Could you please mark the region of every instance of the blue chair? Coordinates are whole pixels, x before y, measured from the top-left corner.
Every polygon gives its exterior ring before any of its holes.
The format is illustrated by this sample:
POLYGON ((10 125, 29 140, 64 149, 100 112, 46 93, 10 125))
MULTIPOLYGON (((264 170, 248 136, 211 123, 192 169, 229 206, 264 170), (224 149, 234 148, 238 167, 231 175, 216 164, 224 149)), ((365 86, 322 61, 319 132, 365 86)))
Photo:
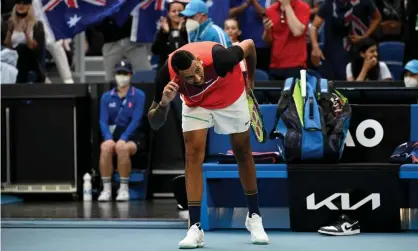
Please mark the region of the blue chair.
POLYGON ((404 49, 405 47, 404 43, 400 42, 388 41, 390 42, 383 42, 379 44, 379 60, 386 63, 391 73, 394 80, 402 80, 403 70, 404 49))
POLYGON ((147 82, 148 83, 154 82, 156 77, 156 71, 154 70, 151 70, 147 71, 138 71, 133 74, 132 78, 132 82, 135 83, 147 82))
POLYGON ((262 70, 256 69, 255 74, 255 80, 258 81, 267 81, 269 80, 269 76, 266 72, 262 70))
POLYGON ((155 70, 158 68, 159 58, 159 56, 157 55, 152 55, 150 61, 151 66, 152 64, 152 69, 155 70))

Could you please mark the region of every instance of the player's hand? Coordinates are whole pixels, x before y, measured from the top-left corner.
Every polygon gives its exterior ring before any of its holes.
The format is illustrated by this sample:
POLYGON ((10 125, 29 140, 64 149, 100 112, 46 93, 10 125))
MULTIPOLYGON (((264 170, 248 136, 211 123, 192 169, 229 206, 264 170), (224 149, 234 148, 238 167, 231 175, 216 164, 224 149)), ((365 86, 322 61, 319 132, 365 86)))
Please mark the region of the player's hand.
POLYGON ((112 153, 114 148, 115 148, 115 142, 112 140, 108 140, 104 141, 101 145, 101 150, 109 153, 112 153))
POLYGON ((165 105, 169 104, 176 96, 177 92, 178 92, 179 86, 178 84, 172 81, 170 81, 165 87, 163 91, 163 93, 161 101, 165 105))
POLYGON ((270 19, 266 17, 266 18, 263 19, 263 23, 264 27, 265 30, 269 30, 273 27, 273 23, 270 19))

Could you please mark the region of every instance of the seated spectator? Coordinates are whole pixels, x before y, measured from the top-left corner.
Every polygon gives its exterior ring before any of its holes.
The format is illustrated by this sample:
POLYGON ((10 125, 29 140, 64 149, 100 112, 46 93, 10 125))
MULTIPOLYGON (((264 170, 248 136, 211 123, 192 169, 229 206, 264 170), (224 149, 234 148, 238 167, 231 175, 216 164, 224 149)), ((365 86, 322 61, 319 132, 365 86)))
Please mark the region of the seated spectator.
POLYGON ((180 16, 180 12, 184 10, 185 4, 175 1, 168 4, 167 17, 161 17, 160 22, 160 28, 157 32, 155 40, 152 45, 151 50, 153 54, 159 56, 158 69, 162 67, 168 58, 168 55, 177 49, 186 44, 188 40, 187 33, 185 26, 184 19, 180 16))
POLYGON ((335 80, 346 80, 346 74, 345 69, 349 61, 349 52, 352 44, 355 44, 366 38, 372 37, 379 25, 381 20, 381 14, 372 0, 357 0, 353 1, 347 0, 328 0, 323 3, 313 21, 310 31, 310 38, 312 46, 311 61, 315 66, 319 66, 319 70, 322 76, 328 79, 335 80), (323 48, 319 47, 318 36, 318 31, 324 22, 325 35, 323 48))
POLYGON ((113 158, 116 153, 117 159, 117 167, 120 177, 120 187, 116 199, 118 201, 129 201, 129 180, 131 169, 131 161, 130 157, 136 153, 139 145, 139 134, 138 130, 143 116, 145 98, 145 94, 140 90, 131 86, 132 66, 128 61, 122 61, 115 66, 114 73, 117 87, 103 94, 101 98, 100 115, 100 127, 104 140, 101 145, 100 164, 100 169, 103 185, 103 190, 98 199, 100 201, 110 201, 112 198, 112 191, 111 178, 114 170, 113 165, 113 158))
POLYGON ((393 80, 389 69, 384 62, 379 62, 378 57, 378 44, 373 40, 368 38, 362 40, 355 46, 354 50, 356 53, 352 62, 347 64, 346 69, 346 75, 348 81, 360 81, 375 80, 373 81, 382 80, 393 80))
POLYGON ((17 52, 8 48, 4 46, 4 42, 8 28, 7 22, 2 22, 1 25, 1 47, 0 56, 1 80, 0 84, 12 84, 16 82, 18 71, 16 68, 18 56, 17 52))
POLYGON ((242 31, 241 37, 239 37, 243 40, 248 39, 252 39, 255 43, 257 55, 257 69, 263 70, 267 72, 269 68, 270 62, 270 55, 271 53, 269 45, 262 39, 262 35, 264 31, 263 20, 264 15, 265 17, 265 9, 269 7, 273 1, 271 0, 230 0, 230 4, 229 17, 237 19, 241 27, 246 27, 242 31))
POLYGON ((405 65, 404 82, 406 87, 418 87, 418 60, 415 59, 410 61, 405 65))
POLYGON ((35 82, 45 82, 45 74, 41 63, 45 37, 44 36, 43 24, 36 20, 31 0, 17 0, 11 14, 8 23, 8 30, 5 41, 6 46, 17 51, 19 56, 17 63, 18 74, 17 79, 17 83, 27 83, 29 80, 35 82), (32 74, 31 80, 29 78, 30 74, 32 74))
POLYGON ((265 30, 263 34, 263 39, 268 43, 272 45, 271 61, 270 66, 270 76, 276 80, 283 80, 289 77, 298 77, 301 69, 306 68, 307 54, 307 46, 306 33, 308 26, 310 14, 310 9, 308 4, 300 0, 282 0, 270 6, 266 11, 266 17, 264 20, 265 30))
POLYGON ((225 47, 229 47, 232 45, 230 40, 226 33, 209 18, 208 17, 209 10, 207 5, 201 0, 193 0, 187 4, 185 10, 179 13, 187 18, 186 25, 187 34, 188 32, 189 43, 196 42, 207 41, 211 41, 216 42, 221 44, 225 47))

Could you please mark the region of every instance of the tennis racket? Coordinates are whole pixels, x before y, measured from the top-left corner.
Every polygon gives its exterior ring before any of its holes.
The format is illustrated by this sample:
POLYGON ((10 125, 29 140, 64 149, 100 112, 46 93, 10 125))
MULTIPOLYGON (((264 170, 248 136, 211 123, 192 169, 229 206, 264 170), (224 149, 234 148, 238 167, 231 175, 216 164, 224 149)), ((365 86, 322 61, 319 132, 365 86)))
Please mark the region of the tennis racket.
POLYGON ((250 90, 247 94, 250 116, 250 121, 252 130, 255 136, 257 141, 261 143, 265 143, 267 139, 267 135, 262 115, 260 110, 259 105, 252 90, 250 90))

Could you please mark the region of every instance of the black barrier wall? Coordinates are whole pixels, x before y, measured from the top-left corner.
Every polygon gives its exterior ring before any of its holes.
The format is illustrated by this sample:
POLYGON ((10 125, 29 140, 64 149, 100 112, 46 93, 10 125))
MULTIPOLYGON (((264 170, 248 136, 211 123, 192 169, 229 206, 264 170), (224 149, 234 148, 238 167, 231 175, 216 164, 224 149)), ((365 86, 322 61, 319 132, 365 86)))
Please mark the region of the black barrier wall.
MULTIPOLYGON (((13 128, 13 141, 17 137, 20 141, 14 141, 11 147, 19 150, 17 157, 10 157, 10 161, 2 157, 2 177, 6 177, 8 162, 11 169, 17 169, 29 163, 18 162, 25 156, 31 156, 28 161, 35 158, 33 149, 42 144, 49 146, 35 165, 45 165, 47 156, 55 156, 72 151, 68 145, 67 141, 60 141, 51 132, 63 133, 70 132, 73 125, 67 118, 60 119, 60 109, 65 115, 66 105, 60 106, 54 105, 57 100, 67 100, 67 106, 76 106, 80 117, 77 121, 78 134, 77 141, 77 158, 78 178, 87 171, 93 170, 98 174, 98 162, 101 139, 99 124, 99 111, 101 94, 113 87, 105 84, 51 85, 2 85, 2 145, 6 145, 5 138, 6 133, 4 124, 6 113, 4 107, 17 106, 28 107, 28 101, 32 105, 39 104, 36 108, 18 113, 27 116, 22 120, 9 118, 9 128, 13 128), (59 121, 63 124, 48 125, 51 127, 36 128, 20 133, 15 130, 25 130, 25 126, 38 118, 48 122, 46 114, 49 110, 50 115, 54 117, 51 122, 59 121), (29 147, 19 147, 26 141, 21 137, 43 132, 29 147), (41 115, 39 117, 31 114, 34 110, 41 115), (47 99, 50 103, 42 104, 47 99)), ((407 104, 417 103, 418 95, 418 88, 410 89, 393 86, 403 86, 402 82, 379 83, 349 83, 343 82, 334 84, 349 100, 353 107, 353 116, 350 128, 350 134, 351 140, 346 147, 342 162, 387 162, 389 155, 396 145, 409 139, 410 123, 410 111, 407 104), (367 120, 377 121, 376 128, 366 128, 361 133, 364 138, 359 137, 358 128, 367 120), (378 134, 381 126, 386 136, 379 140, 378 134)), ((151 132, 145 117, 143 123, 143 129, 148 137, 147 145, 149 161, 146 167, 158 172, 175 173, 170 171, 184 171, 184 148, 181 130, 181 102, 178 98, 171 106, 172 110, 165 125, 156 132, 151 132)), ((275 103, 279 99, 281 82, 256 83, 256 93, 260 103, 275 103)), ((154 83, 141 83, 134 86, 145 92, 147 98, 145 111, 147 111, 154 97, 154 83)), ((152 182, 154 191, 163 192, 171 192, 171 176, 152 182)), ((52 180, 56 177, 54 172, 62 167, 53 162, 50 167, 52 171, 42 171, 42 176, 54 175, 48 178, 52 180)))

